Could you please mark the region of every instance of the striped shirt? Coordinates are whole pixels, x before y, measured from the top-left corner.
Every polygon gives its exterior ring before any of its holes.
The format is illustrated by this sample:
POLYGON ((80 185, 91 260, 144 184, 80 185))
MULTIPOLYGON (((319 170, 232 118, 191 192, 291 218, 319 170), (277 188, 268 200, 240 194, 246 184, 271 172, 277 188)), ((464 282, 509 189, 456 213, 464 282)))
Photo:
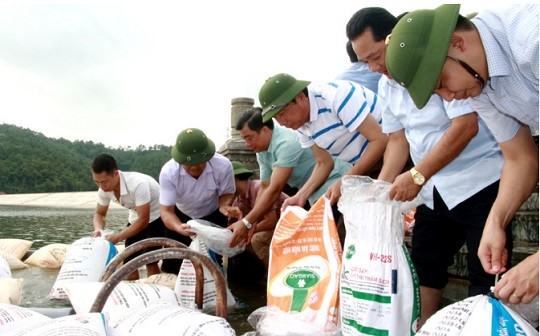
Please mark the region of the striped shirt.
POLYGON ((528 125, 534 131, 538 130, 539 114, 539 6, 534 4, 514 4, 500 11, 490 10, 483 11, 472 20, 479 32, 486 54, 489 73, 489 82, 479 96, 472 98, 470 103, 473 107, 485 121, 498 142, 504 142, 513 138, 522 124, 528 125))
POLYGON ((308 87, 310 106, 310 120, 297 130, 299 134, 300 141, 302 148, 308 148, 315 144, 328 152, 334 157, 352 163, 358 162, 368 144, 367 140, 357 129, 370 113, 381 123, 382 110, 387 107, 375 93, 356 83, 349 81, 336 80, 331 82, 316 84, 311 83, 308 87))

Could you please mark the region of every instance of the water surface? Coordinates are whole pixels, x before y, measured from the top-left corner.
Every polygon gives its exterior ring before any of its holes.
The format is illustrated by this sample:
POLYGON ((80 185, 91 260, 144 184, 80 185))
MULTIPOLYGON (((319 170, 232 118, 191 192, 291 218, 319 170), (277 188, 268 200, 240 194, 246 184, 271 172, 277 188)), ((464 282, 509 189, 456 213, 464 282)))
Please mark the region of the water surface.
MULTIPOLYGON (((14 238, 34 241, 31 249, 36 249, 52 243, 61 243, 70 244, 76 240, 90 235, 93 230, 92 220, 95 209, 67 209, 15 206, 0 206, 0 238, 14 238)), ((51 308, 61 308, 70 307, 69 301, 48 299, 47 296, 58 274, 58 269, 47 269, 31 266, 26 269, 12 271, 13 278, 24 278, 23 294, 20 305, 24 307, 51 308)), ((232 294, 240 300, 241 306, 229 310, 227 319, 238 335, 253 330, 247 322, 248 315, 257 308, 265 305, 266 301, 264 290, 260 285, 246 286, 246 284, 239 284, 229 283, 232 294)), ((108 209, 106 228, 115 232, 120 231, 127 224, 128 211, 123 209, 108 209)))

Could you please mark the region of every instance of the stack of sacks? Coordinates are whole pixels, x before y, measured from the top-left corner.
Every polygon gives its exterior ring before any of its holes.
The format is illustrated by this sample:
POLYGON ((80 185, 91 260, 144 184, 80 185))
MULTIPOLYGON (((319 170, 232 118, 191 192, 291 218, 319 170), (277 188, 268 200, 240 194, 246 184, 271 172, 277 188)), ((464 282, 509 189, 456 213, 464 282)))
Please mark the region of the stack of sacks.
MULTIPOLYGON (((225 319, 205 314, 201 312, 181 306, 177 297, 172 289, 164 286, 126 282, 120 282, 111 293, 101 311, 107 318, 108 334, 117 336, 158 334, 169 335, 173 329, 175 334, 189 336, 212 336, 221 335, 226 336, 235 335, 234 331, 225 319)), ((75 312, 80 315, 84 315, 89 312, 97 296, 103 285, 101 282, 88 282, 67 284, 65 288, 75 312)))
POLYGON ((105 336, 107 333, 104 315, 100 313, 72 315, 53 319, 26 308, 0 303, 0 334, 4 336, 32 336, 55 335, 82 335, 105 336))
POLYGON ((26 264, 40 267, 45 268, 59 268, 63 265, 65 258, 70 246, 69 244, 54 243, 42 247, 37 250, 25 260, 26 264))
POLYGON ((21 261, 21 260, 32 245, 33 243, 32 241, 20 239, 0 239, 0 257, 2 257, 7 261, 9 265, 11 270, 23 269, 28 267, 25 263, 21 261))
POLYGON ((0 303, 4 303, 18 305, 22 294, 23 283, 23 279, 13 279, 12 276, 9 264, 1 255, 0 258, 0 303))

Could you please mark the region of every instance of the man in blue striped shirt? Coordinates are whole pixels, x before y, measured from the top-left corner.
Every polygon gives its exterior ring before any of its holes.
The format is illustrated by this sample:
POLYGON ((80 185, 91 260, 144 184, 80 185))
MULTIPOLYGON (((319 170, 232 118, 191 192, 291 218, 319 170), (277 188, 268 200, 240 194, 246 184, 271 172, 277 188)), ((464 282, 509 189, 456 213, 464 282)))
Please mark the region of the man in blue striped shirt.
MULTIPOLYGON (((531 130, 539 130, 539 8, 537 4, 514 4, 504 8, 485 10, 470 20, 459 14, 460 5, 443 5, 433 10, 418 10, 407 14, 398 22, 387 41, 386 63, 389 73, 396 81, 407 89, 418 108, 423 108, 433 91, 446 100, 471 98, 470 103, 486 123, 502 150, 504 161, 498 195, 487 219, 478 253, 485 271, 494 274, 505 271, 504 265, 507 258, 504 230, 515 213, 534 190, 538 181, 538 149, 531 136, 531 130)), ((512 303, 529 302, 538 294, 538 252, 516 267, 521 271, 511 270, 495 288, 496 295, 503 300, 508 300, 512 303)))
MULTIPOLYGON (((370 171, 381 159, 387 144, 387 136, 383 133, 380 125, 382 112, 386 105, 374 92, 354 82, 337 80, 324 83, 312 83, 308 81, 298 80, 288 74, 280 73, 268 79, 259 91, 259 98, 263 111, 263 121, 268 121, 273 117, 282 125, 298 131, 302 148, 311 148, 317 160, 329 161, 333 157, 354 164, 344 175, 368 175, 370 171)), ((330 188, 326 195, 334 205, 340 197, 340 180, 330 188)), ((290 197, 283 206, 294 205, 302 206, 305 201, 296 197, 290 197)))

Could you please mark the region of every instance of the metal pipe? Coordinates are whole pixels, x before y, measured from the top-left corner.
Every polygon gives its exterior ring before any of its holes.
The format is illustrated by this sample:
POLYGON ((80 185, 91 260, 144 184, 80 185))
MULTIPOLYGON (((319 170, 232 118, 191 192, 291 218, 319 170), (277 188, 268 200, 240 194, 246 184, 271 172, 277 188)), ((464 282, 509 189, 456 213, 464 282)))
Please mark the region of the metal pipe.
POLYGON ((105 282, 121 263, 128 257, 137 252, 150 247, 174 247, 187 248, 187 246, 180 242, 173 239, 161 237, 157 237, 153 238, 148 238, 137 242, 125 248, 122 252, 117 255, 109 262, 101 279, 102 282, 105 282))
MULTIPOLYGON (((101 312, 109 296, 120 281, 137 269, 142 266, 163 259, 187 259, 200 264, 207 268, 214 278, 216 289, 216 310, 214 315, 225 318, 227 313, 227 306, 226 281, 218 266, 208 257, 198 252, 185 248, 166 248, 159 250, 151 251, 135 258, 114 272, 103 285, 96 298, 89 312, 101 312)), ((204 275, 197 272, 197 283, 201 277, 204 282, 204 275)))
MULTIPOLYGON (((151 247, 169 247, 188 248, 186 245, 173 239, 162 237, 156 237, 152 238, 148 238, 135 243, 127 247, 110 261, 101 279, 101 283, 107 281, 111 275, 122 262, 129 256, 138 251, 151 247)), ((192 263, 194 267, 196 276, 195 293, 195 303, 198 309, 203 309, 204 287, 204 270, 203 272, 202 264, 195 260, 192 263)), ((136 269, 131 270, 135 271, 136 269)))

